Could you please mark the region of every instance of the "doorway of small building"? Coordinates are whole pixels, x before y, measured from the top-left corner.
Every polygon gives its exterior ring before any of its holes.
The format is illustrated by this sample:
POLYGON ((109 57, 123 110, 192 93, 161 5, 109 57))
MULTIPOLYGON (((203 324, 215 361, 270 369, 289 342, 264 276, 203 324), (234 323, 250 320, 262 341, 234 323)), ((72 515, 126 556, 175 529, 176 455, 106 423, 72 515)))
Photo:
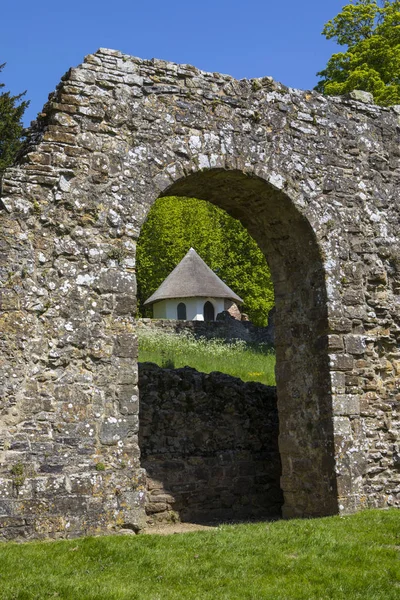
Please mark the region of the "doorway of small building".
MULTIPOLYGON (((185 197, 199 197, 220 207, 239 220, 257 242, 270 266, 275 289, 276 309, 276 324, 275 333, 277 392, 275 400, 279 415, 275 430, 264 422, 257 411, 252 409, 252 417, 223 395, 228 389, 231 396, 240 397, 238 390, 232 391, 225 380, 216 380, 196 374, 190 384, 189 369, 182 373, 170 370, 169 374, 143 371, 139 382, 141 398, 140 421, 140 443, 143 467, 147 470, 148 512, 152 519, 166 512, 171 518, 190 519, 219 513, 222 520, 238 517, 260 518, 263 511, 277 514, 284 493, 283 516, 319 516, 337 512, 337 499, 333 457, 332 413, 328 356, 326 351, 327 309, 323 261, 311 226, 289 196, 258 177, 250 177, 239 171, 208 170, 193 174, 173 184, 164 194, 185 197), (265 471, 258 471, 261 462, 271 463, 271 446, 266 450, 265 441, 269 435, 277 449, 279 427, 279 459, 278 492, 265 471), (251 433, 252 458, 244 446, 244 439, 241 432, 251 433), (248 488, 254 484, 262 492, 264 504, 256 499, 256 488, 248 488), (239 490, 238 494, 225 487, 227 480, 239 490), (239 444, 233 448, 230 436, 233 431, 239 444), (223 438, 228 445, 222 449, 219 443, 223 438), (274 510, 267 494, 275 498, 274 510), (238 457, 242 449, 243 462, 238 457), (261 432, 256 428, 262 422, 261 432), (207 389, 211 399, 207 400, 207 389)), ((244 401, 241 405, 247 410, 252 402, 244 401)), ((253 389, 250 396, 257 396, 253 389)))
POLYGON ((213 304, 209 301, 206 301, 204 305, 203 311, 204 321, 208 321, 208 322, 216 320, 215 319, 215 313, 213 304))
POLYGON ((177 319, 180 320, 186 321, 187 317, 187 312, 186 305, 184 302, 180 302, 177 307, 177 319))

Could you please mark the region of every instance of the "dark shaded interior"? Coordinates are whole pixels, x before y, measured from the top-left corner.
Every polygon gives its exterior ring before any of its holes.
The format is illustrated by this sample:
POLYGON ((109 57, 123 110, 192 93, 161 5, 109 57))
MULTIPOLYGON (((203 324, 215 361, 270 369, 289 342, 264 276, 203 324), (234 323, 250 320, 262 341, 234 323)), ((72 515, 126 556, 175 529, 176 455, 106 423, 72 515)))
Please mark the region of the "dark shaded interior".
POLYGON ((149 523, 168 522, 178 518, 182 521, 203 522, 277 518, 281 513, 283 498, 280 486, 281 467, 278 445, 278 418, 275 388, 252 382, 246 382, 222 373, 203 374, 191 368, 163 369, 151 363, 139 364, 140 405, 139 422, 139 443, 141 450, 141 463, 147 473, 147 489, 146 512, 149 523))

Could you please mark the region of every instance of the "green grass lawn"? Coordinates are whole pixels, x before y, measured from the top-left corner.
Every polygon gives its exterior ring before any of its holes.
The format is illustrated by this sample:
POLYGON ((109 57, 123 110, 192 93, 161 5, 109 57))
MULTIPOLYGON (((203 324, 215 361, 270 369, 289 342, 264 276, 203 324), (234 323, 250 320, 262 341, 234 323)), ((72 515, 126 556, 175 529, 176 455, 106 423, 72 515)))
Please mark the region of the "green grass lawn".
POLYGON ((203 338, 197 339, 189 334, 176 334, 139 330, 139 362, 153 362, 161 366, 171 366, 175 368, 190 366, 201 372, 209 373, 213 371, 219 371, 237 377, 245 381, 257 381, 266 385, 275 386, 275 354, 270 348, 262 344, 250 346, 241 341, 226 343, 219 339, 207 340, 203 338))
POLYGON ((323 519, 283 521, 218 527, 213 530, 178 535, 88 538, 68 541, 0 545, 0 600, 60 598, 74 600, 203 600, 288 600, 292 599, 311 600, 398 600, 400 596, 400 510, 388 511, 368 511, 347 517, 332 517, 323 519))

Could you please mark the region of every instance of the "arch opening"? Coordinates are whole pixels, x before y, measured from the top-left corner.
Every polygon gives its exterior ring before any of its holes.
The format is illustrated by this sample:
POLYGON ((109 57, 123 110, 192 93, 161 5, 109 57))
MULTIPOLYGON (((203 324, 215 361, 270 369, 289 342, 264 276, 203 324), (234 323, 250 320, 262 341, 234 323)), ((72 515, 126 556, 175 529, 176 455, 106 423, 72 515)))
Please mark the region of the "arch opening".
POLYGON ((283 515, 287 517, 335 514, 338 510, 334 466, 331 385, 326 340, 327 330, 327 304, 323 261, 311 226, 286 193, 278 190, 259 177, 249 176, 239 171, 228 171, 215 169, 194 173, 174 183, 161 195, 194 197, 206 200, 222 208, 242 223, 257 242, 266 257, 271 269, 276 299, 276 339, 275 343, 277 359, 276 372, 279 420, 279 448, 282 467, 281 485, 284 495, 283 515))
POLYGON ((213 304, 209 301, 204 302, 203 311, 203 316, 205 321, 214 321, 215 319, 215 312, 213 304))
POLYGON ((186 320, 187 318, 187 313, 186 304, 182 302, 179 302, 177 306, 177 319, 180 320, 186 320))

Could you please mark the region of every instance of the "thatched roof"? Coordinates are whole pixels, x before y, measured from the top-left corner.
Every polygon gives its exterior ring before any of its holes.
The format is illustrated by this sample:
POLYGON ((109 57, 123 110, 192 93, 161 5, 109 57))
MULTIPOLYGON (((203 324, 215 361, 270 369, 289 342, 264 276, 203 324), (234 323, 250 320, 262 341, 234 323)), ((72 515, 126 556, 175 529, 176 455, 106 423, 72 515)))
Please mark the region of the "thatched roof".
POLYGON ((230 299, 237 303, 241 303, 244 301, 236 294, 213 272, 196 252, 192 247, 181 261, 153 294, 146 300, 144 304, 149 305, 161 300, 175 298, 198 297, 204 297, 225 298, 230 299))

